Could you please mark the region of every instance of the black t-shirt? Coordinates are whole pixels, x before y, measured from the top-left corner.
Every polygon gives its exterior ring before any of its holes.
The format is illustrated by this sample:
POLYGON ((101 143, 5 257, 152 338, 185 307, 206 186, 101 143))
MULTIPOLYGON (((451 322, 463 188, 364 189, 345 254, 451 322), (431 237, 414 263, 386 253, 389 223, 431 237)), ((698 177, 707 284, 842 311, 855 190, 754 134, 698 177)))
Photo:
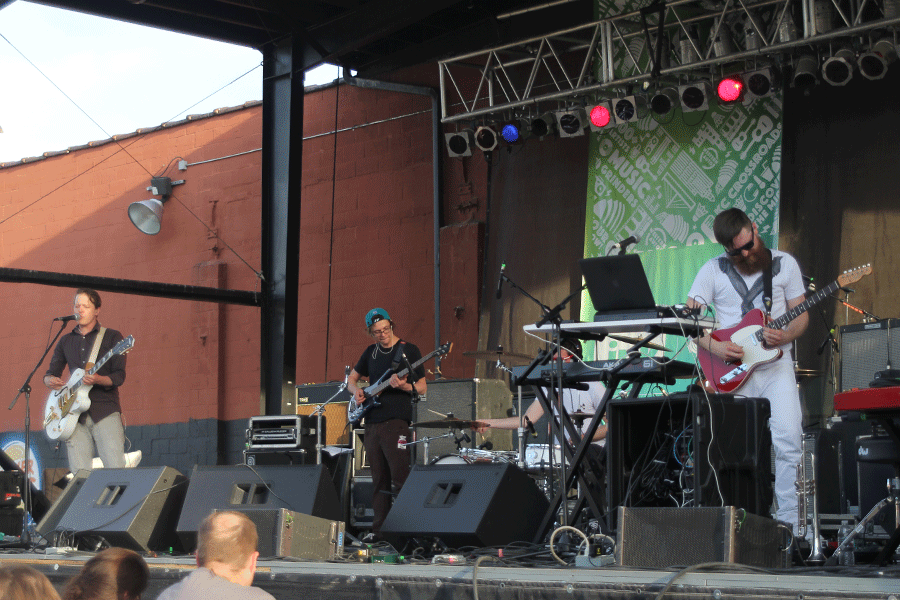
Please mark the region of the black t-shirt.
MULTIPOLYGON (((362 376, 368 378, 370 386, 380 382, 380 378, 386 373, 404 370, 405 365, 399 352, 401 348, 411 365, 422 358, 421 351, 413 344, 400 340, 394 345, 393 349, 386 354, 377 343, 369 346, 364 352, 353 369, 362 376)), ((377 399, 381 406, 371 409, 364 418, 367 424, 379 423, 394 419, 404 420, 409 423, 412 419, 411 393, 387 385, 377 399)), ((425 377, 424 365, 420 365, 414 369, 417 379, 425 377)), ((386 375, 382 381, 387 381, 391 375, 386 375)))

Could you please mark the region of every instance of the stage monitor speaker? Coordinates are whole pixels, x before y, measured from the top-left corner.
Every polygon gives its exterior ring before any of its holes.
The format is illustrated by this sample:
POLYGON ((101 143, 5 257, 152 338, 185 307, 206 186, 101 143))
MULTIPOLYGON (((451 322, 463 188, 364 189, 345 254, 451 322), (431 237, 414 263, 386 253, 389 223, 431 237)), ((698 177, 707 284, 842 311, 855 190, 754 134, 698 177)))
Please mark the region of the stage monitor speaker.
POLYGON ((487 463, 489 464, 414 466, 381 528, 382 535, 389 540, 413 537, 436 537, 452 547, 475 546, 501 546, 519 541, 531 543, 549 506, 549 501, 533 480, 519 468, 509 463, 487 463))
POLYGON ((76 493, 56 528, 61 531, 72 532, 78 537, 90 536, 103 538, 111 545, 142 551, 155 550, 167 550, 175 544, 173 524, 184 498, 186 480, 182 474, 170 467, 141 467, 129 468, 96 469, 91 471, 76 493))
POLYGON ((51 507, 38 524, 35 531, 47 540, 50 545, 58 545, 52 534, 57 534, 60 532, 59 527, 59 523, 81 489, 91 472, 90 470, 79 470, 68 482, 64 489, 57 496, 51 507))
POLYGON ((236 510, 246 515, 256 526, 259 538, 257 549, 261 560, 272 557, 292 557, 323 561, 341 558, 345 539, 345 523, 341 521, 334 521, 299 513, 282 508, 273 509, 255 508, 242 508, 236 510))
POLYGON ((840 351, 841 369, 840 388, 841 392, 856 388, 868 388, 870 383, 875 379, 875 373, 886 369, 889 357, 892 368, 897 368, 900 363, 900 319, 891 319, 870 323, 840 326, 840 351), (888 355, 890 345, 890 358, 888 355))
MULTIPOLYGON (((423 400, 414 406, 414 421, 431 421, 440 419, 442 415, 452 413, 455 418, 465 420, 475 420, 489 418, 504 418, 511 415, 513 404, 512 394, 506 383, 500 380, 477 379, 440 379, 428 382, 426 395, 423 400)), ((513 451, 513 432, 503 430, 473 436, 472 448, 484 441, 491 441, 494 450, 513 451)), ((433 441, 429 445, 428 460, 445 455, 457 453, 457 446, 452 439, 446 438, 433 441)), ((419 445, 413 447, 416 454, 416 464, 425 464, 424 453, 419 445)))
POLYGON ((757 515, 769 515, 772 502, 771 434, 768 425, 770 409, 768 400, 738 397, 726 394, 700 394, 693 392, 659 397, 615 399, 609 402, 607 411, 610 426, 607 440, 609 500, 611 507, 671 507, 671 495, 692 500, 694 506, 703 507, 737 506, 757 515))
POLYGON ((341 520, 342 507, 333 483, 326 467, 322 464, 298 466, 195 466, 191 474, 187 492, 176 530, 184 550, 189 552, 195 549, 197 530, 202 520, 215 509, 228 510, 247 508, 285 508, 292 511, 331 520, 341 520))
POLYGON ((618 511, 618 527, 616 543, 617 565, 632 567, 665 568, 672 566, 687 566, 715 562, 737 563, 767 568, 783 568, 789 566, 787 533, 772 519, 751 514, 736 507, 684 508, 659 507, 651 508, 630 508, 619 506, 618 511))

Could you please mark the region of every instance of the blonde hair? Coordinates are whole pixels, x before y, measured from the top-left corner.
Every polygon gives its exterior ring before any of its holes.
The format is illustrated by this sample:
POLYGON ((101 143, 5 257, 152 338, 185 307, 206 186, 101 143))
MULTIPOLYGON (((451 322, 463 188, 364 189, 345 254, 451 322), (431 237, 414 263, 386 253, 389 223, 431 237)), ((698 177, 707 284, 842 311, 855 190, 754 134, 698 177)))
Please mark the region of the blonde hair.
POLYGON ((60 596, 47 577, 30 566, 18 564, 2 564, 0 568, 0 597, 4 600, 59 600, 60 596))
POLYGON ((236 571, 244 568, 250 556, 257 550, 258 534, 255 524, 244 514, 234 511, 219 511, 212 513, 205 518, 198 529, 197 563, 201 566, 205 566, 211 562, 221 563, 236 571))
POLYGON ((99 553, 86 562, 81 572, 67 583, 63 596, 63 600, 124 600, 126 596, 130 599, 137 599, 147 587, 149 576, 149 569, 143 558, 135 552, 124 548, 109 548, 99 553))

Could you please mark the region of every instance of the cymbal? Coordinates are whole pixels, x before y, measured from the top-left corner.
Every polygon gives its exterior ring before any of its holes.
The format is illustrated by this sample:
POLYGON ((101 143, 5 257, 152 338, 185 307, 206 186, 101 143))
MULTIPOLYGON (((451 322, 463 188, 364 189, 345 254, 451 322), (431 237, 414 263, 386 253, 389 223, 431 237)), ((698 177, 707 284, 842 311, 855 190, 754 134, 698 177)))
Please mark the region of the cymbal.
POLYGON ((433 428, 469 429, 475 429, 479 428, 490 427, 489 423, 475 420, 465 420, 453 418, 447 418, 445 419, 419 422, 411 424, 412 427, 433 428))
POLYGON ((593 418, 594 414, 592 413, 577 412, 569 413, 569 417, 574 421, 578 422, 579 421, 583 421, 587 419, 593 418))
MULTIPOLYGON (((607 337, 625 343, 634 345, 640 342, 642 338, 631 337, 614 334, 608 334, 607 337)), ((666 352, 672 352, 669 348, 652 342, 648 342, 643 347, 655 350, 658 350, 666 352)))
POLYGON ((822 371, 810 369, 805 369, 795 368, 795 377, 814 377, 822 375, 822 371))
POLYGON ((498 350, 491 351, 487 350, 485 351, 467 351, 463 352, 463 355, 477 359, 488 360, 531 361, 535 356, 524 354, 498 350))

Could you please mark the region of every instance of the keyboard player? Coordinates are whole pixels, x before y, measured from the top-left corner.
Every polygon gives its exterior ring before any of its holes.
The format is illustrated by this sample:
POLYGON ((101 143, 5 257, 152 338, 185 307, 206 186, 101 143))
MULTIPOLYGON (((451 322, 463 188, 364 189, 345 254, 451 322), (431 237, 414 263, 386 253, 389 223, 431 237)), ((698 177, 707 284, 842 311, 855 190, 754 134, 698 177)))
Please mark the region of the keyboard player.
MULTIPOLYGON (((587 415, 579 426, 583 432, 589 428, 591 418, 600 405, 606 390, 605 386, 599 382, 587 382, 589 390, 583 391, 564 387, 563 400, 563 406, 569 415, 587 415)), ((588 451, 588 458, 589 462, 599 461, 602 465, 602 450, 608 429, 606 423, 601 423, 597 428, 593 436, 591 445, 588 451)), ((479 433, 483 433, 490 428, 516 430, 521 426, 520 417, 514 417, 481 419, 479 422, 487 425, 476 429, 479 433)), ((575 338, 564 338, 561 343, 563 361, 569 363, 573 362, 573 354, 580 359, 582 355, 581 342, 575 338)), ((527 428, 534 423, 544 415, 544 408, 539 399, 535 399, 524 414, 526 421, 523 426, 527 428)), ((555 354, 552 360, 556 360, 555 354)))

